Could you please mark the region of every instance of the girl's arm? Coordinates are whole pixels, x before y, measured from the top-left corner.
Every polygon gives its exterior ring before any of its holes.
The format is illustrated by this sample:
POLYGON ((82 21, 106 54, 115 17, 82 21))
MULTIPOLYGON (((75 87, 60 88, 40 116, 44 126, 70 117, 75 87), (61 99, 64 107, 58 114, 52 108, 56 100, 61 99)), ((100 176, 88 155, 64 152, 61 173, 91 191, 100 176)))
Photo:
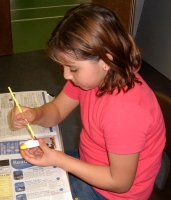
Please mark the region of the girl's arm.
POLYGON ((79 104, 79 101, 77 100, 75 100, 69 97, 62 91, 61 92, 52 102, 50 102, 42 106, 41 105, 43 115, 40 119, 35 122, 45 127, 54 126, 57 124, 58 124, 66 118, 79 104))
POLYGON ((113 192, 122 193, 127 192, 131 187, 133 183, 136 173, 138 163, 139 153, 124 155, 119 155, 108 152, 110 166, 99 166, 86 163, 71 157, 65 155, 64 160, 61 166, 60 167, 69 172, 73 174, 91 185, 104 190, 108 190, 113 192))
POLYGON ((41 108, 30 108, 22 106, 21 107, 23 113, 19 113, 18 109, 16 108, 12 109, 11 116, 11 125, 13 129, 18 129, 22 128, 27 125, 28 121, 31 124, 36 124, 41 125, 45 127, 48 127, 53 126, 59 123, 65 118, 79 105, 79 101, 77 100, 72 99, 66 95, 62 90, 61 92, 53 101, 43 105, 41 108), (24 120, 27 119, 27 121, 24 120))
POLYGON ((41 140, 39 140, 40 146, 43 151, 39 155, 36 149, 28 150, 30 151, 24 150, 20 150, 25 160, 35 165, 42 166, 57 166, 73 174, 91 185, 102 189, 120 193, 127 192, 131 187, 133 183, 136 173, 138 163, 139 153, 124 155, 119 155, 108 152, 110 166, 102 166, 86 163, 78 159, 72 157, 60 151, 53 150, 48 148, 46 144, 41 140))

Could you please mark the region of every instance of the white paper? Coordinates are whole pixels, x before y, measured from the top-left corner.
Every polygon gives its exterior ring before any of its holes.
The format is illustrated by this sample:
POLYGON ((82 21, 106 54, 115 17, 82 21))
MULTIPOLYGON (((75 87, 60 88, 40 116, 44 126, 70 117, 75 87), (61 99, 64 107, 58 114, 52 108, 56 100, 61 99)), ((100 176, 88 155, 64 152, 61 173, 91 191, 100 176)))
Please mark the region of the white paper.
MULTIPOLYGON (((16 131, 12 131, 9 124, 8 115, 11 109, 14 105, 14 102, 12 98, 10 92, 5 94, 0 94, 0 103, 1 107, 0 112, 0 186, 1 190, 0 195, 0 200, 72 200, 72 199, 67 173, 60 168, 52 166, 46 167, 38 167, 30 164, 25 161, 21 156, 19 147, 21 143, 27 140, 32 139, 27 128, 16 131)), ((58 126, 48 128, 44 128, 40 126, 36 126, 30 125, 34 131, 37 138, 45 138, 47 145, 51 148, 63 151, 62 141, 58 126)), ((27 92, 20 92, 14 93, 17 100, 21 106, 36 107, 40 106, 49 101, 48 94, 44 91, 31 91, 27 92)))

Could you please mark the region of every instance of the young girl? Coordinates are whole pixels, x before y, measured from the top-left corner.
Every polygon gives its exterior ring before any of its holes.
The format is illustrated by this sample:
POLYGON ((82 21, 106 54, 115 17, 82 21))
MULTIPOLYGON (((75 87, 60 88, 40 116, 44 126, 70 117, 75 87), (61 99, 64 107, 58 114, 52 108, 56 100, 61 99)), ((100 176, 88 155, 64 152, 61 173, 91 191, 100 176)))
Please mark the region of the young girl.
POLYGON ((44 105, 40 108, 32 108, 22 107, 23 113, 19 113, 16 109, 12 109, 11 122, 14 129, 19 129, 25 127, 27 122, 23 119, 27 119, 30 124, 37 124, 47 127, 57 125, 72 112, 76 107, 80 105, 81 112, 82 128, 80 136, 79 152, 76 150, 67 154, 63 152, 51 149, 39 138, 40 148, 34 148, 30 150, 21 150, 21 153, 25 160, 35 165, 42 166, 57 166, 69 172, 69 177, 73 198, 79 198, 79 200, 121 200, 125 199, 134 200, 148 200, 152 191, 156 176, 160 168, 162 152, 165 144, 165 128, 162 114, 155 96, 152 91, 138 73, 141 63, 141 58, 140 53, 135 44, 133 39, 124 29, 116 15, 110 10, 102 6, 89 3, 87 4, 82 4, 68 11, 53 32, 48 44, 48 52, 52 59, 63 66, 64 78, 68 80, 60 94, 51 102, 44 105))

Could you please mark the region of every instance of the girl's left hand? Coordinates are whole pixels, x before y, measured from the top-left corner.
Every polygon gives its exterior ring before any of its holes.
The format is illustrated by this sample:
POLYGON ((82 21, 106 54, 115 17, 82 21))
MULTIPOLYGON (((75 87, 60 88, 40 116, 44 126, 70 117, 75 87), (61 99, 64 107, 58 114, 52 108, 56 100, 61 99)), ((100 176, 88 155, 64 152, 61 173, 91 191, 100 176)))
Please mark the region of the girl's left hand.
POLYGON ((38 147, 33 148, 24 150, 20 150, 22 157, 28 162, 37 166, 57 166, 59 167, 61 165, 62 157, 66 155, 61 151, 52 149, 50 149, 44 141, 43 139, 38 139, 40 146, 38 147))

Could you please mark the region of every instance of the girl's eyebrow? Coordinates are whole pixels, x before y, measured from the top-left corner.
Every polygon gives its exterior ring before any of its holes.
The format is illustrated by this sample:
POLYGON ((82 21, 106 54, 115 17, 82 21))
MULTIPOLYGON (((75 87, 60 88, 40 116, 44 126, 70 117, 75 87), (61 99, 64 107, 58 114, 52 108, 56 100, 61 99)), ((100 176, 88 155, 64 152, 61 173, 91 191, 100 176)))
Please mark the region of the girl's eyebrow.
MULTIPOLYGON (((58 61, 59 64, 63 66, 71 67, 75 67, 71 64, 63 63, 58 61)), ((74 63, 73 62, 73 64, 74 64, 74 63)))
POLYGON ((71 67, 75 67, 75 66, 67 64, 64 66, 71 67))
POLYGON ((71 65, 75 63, 74 62, 69 64, 68 63, 60 62, 58 59, 57 61, 59 64, 71 67, 74 67, 71 65))

